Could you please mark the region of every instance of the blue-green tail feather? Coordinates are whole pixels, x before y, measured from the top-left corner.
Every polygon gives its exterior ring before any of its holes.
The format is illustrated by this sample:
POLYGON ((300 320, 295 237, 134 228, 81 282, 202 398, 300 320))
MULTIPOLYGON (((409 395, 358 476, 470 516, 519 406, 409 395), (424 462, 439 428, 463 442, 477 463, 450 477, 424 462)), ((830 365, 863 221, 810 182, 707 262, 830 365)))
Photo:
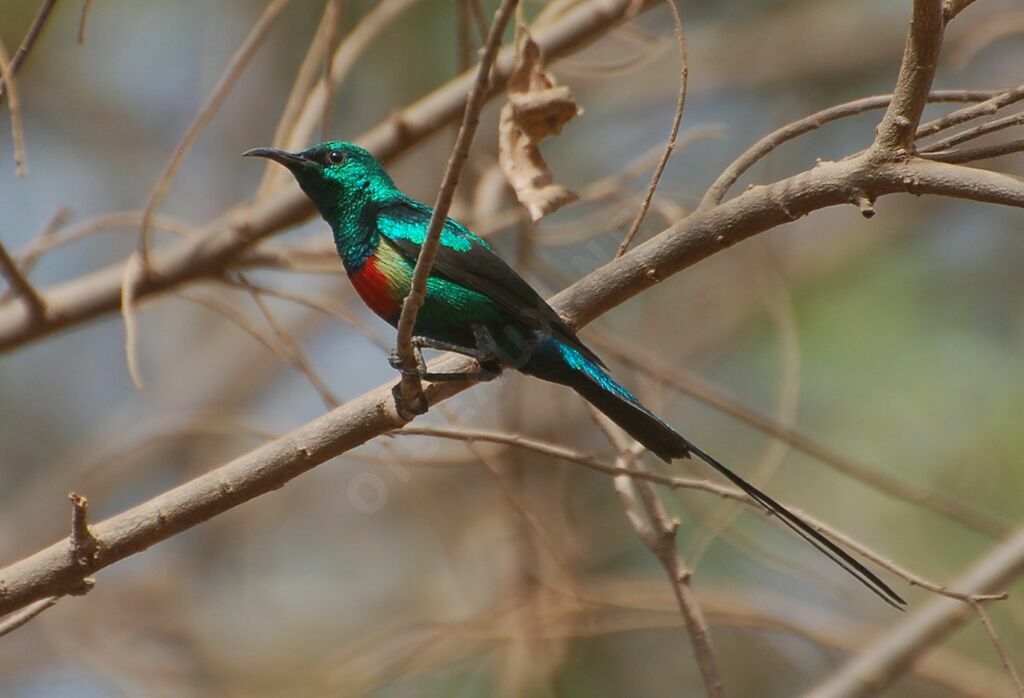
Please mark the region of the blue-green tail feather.
POLYGON ((569 386, 652 452, 667 462, 673 459, 694 455, 712 467, 757 503, 840 567, 852 575, 888 604, 898 609, 905 604, 904 600, 874 573, 795 514, 689 441, 642 405, 634 395, 611 378, 603 368, 577 348, 555 339, 547 339, 534 348, 530 358, 520 370, 543 379, 569 386))

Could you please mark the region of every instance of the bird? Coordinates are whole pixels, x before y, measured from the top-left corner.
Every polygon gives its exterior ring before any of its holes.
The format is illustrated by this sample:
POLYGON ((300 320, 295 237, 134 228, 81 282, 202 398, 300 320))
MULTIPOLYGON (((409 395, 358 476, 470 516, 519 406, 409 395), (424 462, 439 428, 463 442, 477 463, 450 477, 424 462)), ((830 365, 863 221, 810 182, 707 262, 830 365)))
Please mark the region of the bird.
MULTIPOLYGON (((439 247, 427 282, 427 292, 413 328, 413 346, 463 354, 476 360, 478 370, 460 373, 430 373, 419 357, 417 372, 425 381, 492 379, 506 368, 571 388, 664 462, 695 456, 713 468, 764 509, 892 607, 900 609, 907 603, 881 578, 807 522, 688 440, 645 406, 632 393, 613 379, 602 361, 547 302, 481 238, 457 221, 446 217, 441 230, 439 247)), ((326 141, 297 153, 264 146, 246 151, 242 156, 266 158, 287 168, 333 232, 334 243, 347 275, 363 302, 383 320, 397 327, 404 298, 409 294, 415 265, 434 209, 404 194, 372 154, 353 142, 326 141)), ((401 365, 394 351, 389 360, 397 369, 401 365)))

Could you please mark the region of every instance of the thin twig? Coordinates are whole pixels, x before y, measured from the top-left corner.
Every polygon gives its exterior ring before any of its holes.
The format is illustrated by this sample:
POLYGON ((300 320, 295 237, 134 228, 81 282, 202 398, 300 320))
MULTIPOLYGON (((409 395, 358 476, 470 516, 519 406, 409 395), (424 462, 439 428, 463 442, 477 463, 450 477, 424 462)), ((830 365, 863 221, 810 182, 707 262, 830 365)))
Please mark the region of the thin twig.
POLYGON ((251 285, 245 275, 238 273, 237 277, 242 288, 246 290, 257 306, 269 326, 284 348, 288 359, 298 371, 304 375, 315 388, 328 409, 332 409, 340 405, 340 401, 312 368, 294 337, 284 329, 275 317, 270 308, 256 288, 251 285))
POLYGON ((149 232, 151 219, 169 189, 186 153, 201 134, 208 123, 215 115, 253 57, 278 17, 288 4, 289 0, 270 0, 249 33, 235 52, 204 103, 173 150, 171 156, 160 175, 149 196, 144 207, 137 248, 143 266, 147 271, 149 267, 149 232))
MULTIPOLYGON (((148 277, 134 293, 152 297, 192 281, 220 276, 261 240, 311 217, 315 212, 311 201, 297 187, 289 188, 255 205, 248 203, 233 207, 202 226, 196 240, 154 252, 154 266, 160 275, 148 277)), ((56 286, 45 297, 52 311, 45 324, 27 323, 22 308, 0 308, 0 352, 118 309, 127 261, 121 261, 56 286)), ((466 96, 475 76, 465 72, 394 113, 385 121, 353 139, 385 164, 451 123, 456 122, 464 112, 466 96)), ((621 22, 626 12, 635 6, 634 0, 587 0, 558 20, 536 31, 534 39, 551 61, 577 51, 621 22)), ((498 55, 493 73, 495 86, 503 83, 514 66, 514 49, 509 45, 498 55)), ((371 13, 408 6, 420 0, 384 0, 371 13)), ((354 30, 338 49, 343 52, 353 39, 354 30)), ((655 5, 658 0, 646 0, 642 10, 655 5)), ((489 99, 499 93, 495 90, 488 94, 489 99)))
MULTIPOLYGON (((60 207, 44 228, 38 235, 30 246, 29 250, 19 255, 17 259, 12 258, 12 262, 16 265, 23 276, 28 276, 42 253, 36 251, 39 247, 49 243, 71 216, 71 210, 65 207, 60 207)), ((9 289, 0 295, 0 305, 10 299, 14 294, 13 290, 9 289)))
POLYGON ((21 627, 49 608, 56 604, 63 595, 55 595, 40 600, 15 612, 0 620, 0 638, 21 627))
MULTIPOLYGON (((331 31, 332 4, 327 3, 313 37, 309 40, 306 54, 291 84, 291 90, 277 123, 271 143, 274 147, 285 148, 289 134, 295 126, 297 120, 304 109, 314 87, 323 76, 324 70, 324 54, 331 31)), ((267 165, 253 199, 260 199, 274 188, 278 182, 283 180, 281 168, 267 165)))
POLYGON ((686 43, 681 19, 674 0, 666 0, 673 19, 675 36, 678 43, 680 70, 678 99, 667 143, 646 191, 637 214, 617 250, 616 257, 623 255, 637 234, 648 210, 658 185, 670 158, 677 145, 677 138, 685 106, 688 82, 688 63, 686 43))
MULTIPOLYGON (((44 0, 31 25, 10 63, 10 74, 16 74, 24 63, 40 35, 52 11, 57 3, 57 0, 44 0)), ((0 102, 2 102, 6 92, 5 85, 0 83, 0 102)))
POLYGON ((11 257, 0 241, 0 273, 7 281, 12 292, 21 298, 33 318, 37 321, 43 320, 46 315, 46 304, 44 300, 24 275, 22 271, 11 257))
POLYGON ((79 23, 77 38, 79 44, 83 45, 85 42, 87 26, 88 21, 93 2, 93 0, 83 0, 82 8, 79 23))
POLYGON ((921 154, 926 156, 928 152, 942 151, 991 133, 1024 124, 1024 110, 1010 115, 981 124, 930 144, 921 154))
POLYGON ((69 540, 70 544, 71 554, 77 564, 87 567, 95 554, 98 544, 89 527, 88 520, 88 500, 82 495, 73 492, 67 495, 72 504, 71 533, 69 540))
POLYGON ((9 95, 9 107, 11 114, 11 133, 16 171, 19 177, 24 177, 28 174, 25 162, 24 135, 20 102, 14 76, 15 71, 13 62, 9 61, 6 49, 2 41, 0 41, 0 90, 6 89, 6 93, 9 95))
POLYGON ((939 162, 958 164, 959 163, 968 163, 1013 154, 1024 151, 1024 138, 993 145, 926 153, 922 157, 939 162))
MULTIPOLYGON (((830 675, 819 685, 805 694, 805 698, 848 698, 879 695, 921 657, 972 617, 972 607, 955 598, 934 598, 906 616, 830 675)), ((981 593, 1004 587, 1024 573, 1024 528, 1020 528, 1008 539, 993 548, 951 585, 956 588, 981 593)))
MULTIPOLYGON (((323 78, 310 90, 281 147, 286 150, 299 150, 307 145, 323 115, 329 92, 339 90, 359 59, 378 37, 384 31, 408 9, 422 0, 382 0, 361 18, 336 49, 331 60, 330 74, 332 82, 330 89, 323 78)), ((279 176, 284 176, 282 168, 274 167, 279 176)))
MULTIPOLYGON (((729 189, 739 178, 759 161, 783 144, 834 121, 858 115, 865 112, 889 107, 893 95, 887 94, 862 98, 827 108, 780 127, 757 141, 727 167, 722 172, 708 189, 698 207, 698 211, 722 202, 729 189)), ((979 102, 994 97, 993 91, 961 90, 935 90, 929 96, 929 102, 979 102)))
POLYGON ((1019 676, 988 615, 982 603, 978 601, 974 601, 970 604, 980 620, 1000 658, 1002 665, 1009 675, 1018 698, 1024 698, 1024 687, 1019 676))
POLYGON ((959 499, 916 487, 887 473, 884 469, 868 466, 833 449, 800 430, 789 428, 765 414, 745 405, 716 386, 692 373, 680 371, 656 355, 598 332, 595 344, 610 355, 632 367, 707 405, 789 445, 801 452, 868 486, 908 503, 924 507, 993 538, 1003 538, 1013 530, 1007 523, 988 513, 972 509, 959 499))
POLYGON ((489 84, 490 71, 500 45, 505 28, 518 4, 518 0, 504 0, 498 10, 483 49, 475 80, 469 92, 462 122, 442 182, 425 236, 418 255, 412 278, 410 291, 404 300, 397 328, 396 352, 401 361, 403 374, 399 389, 401 397, 406 405, 423 406, 422 386, 416 372, 417 362, 414 348, 411 341, 418 312, 426 297, 427 284, 440 241, 440 236, 464 164, 479 122, 479 116, 489 84))
POLYGON ((916 134, 916 139, 919 140, 975 119, 993 115, 998 111, 1006 107, 1024 100, 1024 84, 1012 89, 1000 91, 973 105, 956 110, 924 124, 919 127, 916 134))
MULTIPOLYGON (((658 560, 668 576, 688 633, 690 637, 694 655, 703 679, 706 694, 711 698, 719 698, 724 694, 708 626, 690 583, 691 573, 682 560, 676 546, 676 536, 679 524, 678 520, 670 520, 650 483, 624 475, 614 477, 614 485, 631 524, 644 544, 658 560)), ((640 448, 634 448, 622 432, 594 408, 590 409, 597 423, 618 452, 616 464, 631 469, 643 470, 636 453, 640 448)))
POLYGON ((330 132, 331 122, 331 111, 334 92, 336 86, 333 76, 333 57, 335 52, 342 14, 341 0, 328 0, 325 10, 324 21, 326 25, 324 72, 323 81, 326 91, 320 118, 321 130, 321 140, 327 140, 330 132))
POLYGON ((203 105, 179 142, 153 188, 144 207, 138 239, 136 252, 129 258, 122 281, 121 303, 126 333, 125 351, 129 373, 136 388, 142 391, 144 384, 138 356, 138 341, 134 313, 135 301, 140 284, 152 274, 149 256, 149 235, 152 217, 168 191, 186 153, 218 110, 268 33, 274 22, 287 5, 290 0, 270 0, 258 20, 234 54, 203 105))

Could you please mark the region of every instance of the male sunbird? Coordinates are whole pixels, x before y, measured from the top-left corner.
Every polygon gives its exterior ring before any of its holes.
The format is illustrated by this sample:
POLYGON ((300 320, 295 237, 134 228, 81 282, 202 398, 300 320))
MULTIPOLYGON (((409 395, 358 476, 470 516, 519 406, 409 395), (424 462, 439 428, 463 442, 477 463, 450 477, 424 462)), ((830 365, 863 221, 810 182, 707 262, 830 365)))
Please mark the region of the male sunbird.
MULTIPOLYGON (((449 217, 442 228, 439 248, 428 281, 426 298, 417 316, 414 331, 414 346, 456 352, 476 359, 480 370, 467 374, 429 374, 420 361, 420 376, 429 381, 492 378, 505 367, 572 388, 663 461, 696 455, 890 605, 898 608, 906 602, 874 573, 802 519, 700 449, 643 406, 636 397, 610 377, 605 366, 537 292, 494 252, 488 243, 449 217)), ((254 148, 243 155, 267 158, 286 167, 332 229, 336 247, 347 274, 363 301, 384 320, 396 326, 432 213, 432 208, 403 194, 369 151, 349 142, 329 141, 295 154, 272 148, 254 148)))

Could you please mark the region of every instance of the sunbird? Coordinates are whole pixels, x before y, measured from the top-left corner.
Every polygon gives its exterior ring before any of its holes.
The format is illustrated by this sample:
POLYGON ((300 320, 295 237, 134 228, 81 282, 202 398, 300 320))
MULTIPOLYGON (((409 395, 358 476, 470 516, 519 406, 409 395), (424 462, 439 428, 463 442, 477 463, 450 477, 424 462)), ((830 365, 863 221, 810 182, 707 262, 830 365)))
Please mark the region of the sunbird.
MULTIPOLYGON (((414 325, 414 347, 456 352, 476 359, 479 369, 468 373, 429 373, 420 359, 417 372, 427 381, 490 379, 506 367, 571 388, 665 462, 694 455, 718 471, 753 500, 890 605, 898 608, 906 602, 874 573, 809 524, 689 441, 656 415, 609 375, 607 367, 532 287, 495 253, 490 244, 450 217, 445 219, 440 236, 440 244, 427 284, 427 294, 414 325)), ((414 268, 432 216, 432 208, 402 193, 372 153, 348 141, 327 141, 295 154, 274 148, 255 148, 242 155, 271 159, 287 168, 330 226, 338 254, 352 284, 366 305, 385 321, 397 327, 404 298, 409 294, 414 268)), ((392 353, 392 366, 400 363, 392 353)))

